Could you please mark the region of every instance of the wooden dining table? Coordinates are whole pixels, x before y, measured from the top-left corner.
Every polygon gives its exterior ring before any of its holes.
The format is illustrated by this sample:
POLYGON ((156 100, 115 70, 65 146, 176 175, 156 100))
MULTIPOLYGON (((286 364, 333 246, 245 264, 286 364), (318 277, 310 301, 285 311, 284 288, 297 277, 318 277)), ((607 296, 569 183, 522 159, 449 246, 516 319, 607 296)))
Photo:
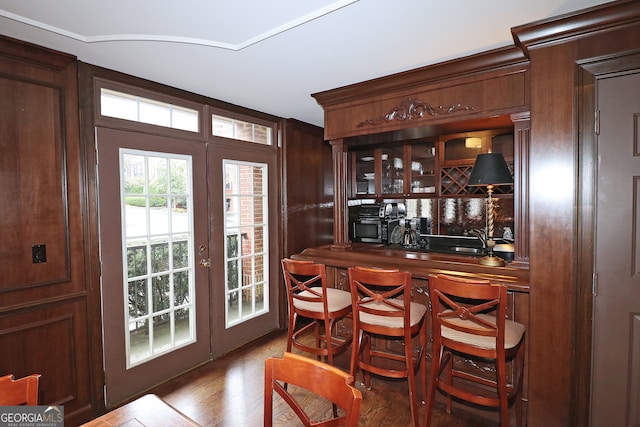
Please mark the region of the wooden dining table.
POLYGON ((94 427, 116 426, 123 427, 172 427, 201 426, 199 424, 173 407, 156 395, 152 394, 147 394, 84 424, 81 426, 94 427))

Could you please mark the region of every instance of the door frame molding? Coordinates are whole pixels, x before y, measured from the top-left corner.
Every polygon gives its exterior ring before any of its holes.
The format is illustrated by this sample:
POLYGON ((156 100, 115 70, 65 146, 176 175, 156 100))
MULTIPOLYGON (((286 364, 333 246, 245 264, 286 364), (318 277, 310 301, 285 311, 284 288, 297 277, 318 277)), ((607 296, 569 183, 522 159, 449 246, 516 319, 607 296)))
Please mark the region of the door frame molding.
POLYGON ((597 95, 597 81, 602 78, 640 69, 640 50, 594 58, 576 62, 576 92, 575 109, 576 113, 577 199, 576 256, 573 308, 574 328, 572 334, 573 359, 571 381, 572 425, 590 425, 590 407, 592 376, 593 314, 593 288, 595 281, 595 249, 597 181, 597 145, 595 112, 597 95))

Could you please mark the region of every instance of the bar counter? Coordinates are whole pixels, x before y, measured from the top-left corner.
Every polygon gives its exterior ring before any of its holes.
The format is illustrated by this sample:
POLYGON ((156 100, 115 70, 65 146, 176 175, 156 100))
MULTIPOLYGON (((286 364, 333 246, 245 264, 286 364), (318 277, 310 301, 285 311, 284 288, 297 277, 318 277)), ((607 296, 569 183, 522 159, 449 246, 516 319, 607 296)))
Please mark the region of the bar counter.
POLYGON ((381 244, 359 243, 352 243, 347 250, 337 250, 330 245, 308 248, 300 253, 291 256, 292 259, 305 260, 310 260, 323 263, 329 267, 342 268, 347 268, 358 265, 362 266, 386 268, 395 268, 411 272, 415 279, 428 279, 428 274, 441 273, 465 277, 483 278, 505 285, 510 291, 529 293, 529 272, 528 265, 516 262, 508 263, 503 267, 490 267, 479 264, 479 256, 431 252, 386 246, 381 244))

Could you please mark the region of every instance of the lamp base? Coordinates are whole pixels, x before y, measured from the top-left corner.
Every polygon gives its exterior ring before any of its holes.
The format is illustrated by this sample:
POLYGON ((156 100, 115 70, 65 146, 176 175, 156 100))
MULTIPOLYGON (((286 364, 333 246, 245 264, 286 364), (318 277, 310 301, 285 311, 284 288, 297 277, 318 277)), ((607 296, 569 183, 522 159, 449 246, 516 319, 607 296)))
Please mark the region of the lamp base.
POLYGON ((497 267, 505 266, 505 260, 499 257, 493 256, 485 256, 479 259, 479 263, 482 265, 488 266, 497 267))

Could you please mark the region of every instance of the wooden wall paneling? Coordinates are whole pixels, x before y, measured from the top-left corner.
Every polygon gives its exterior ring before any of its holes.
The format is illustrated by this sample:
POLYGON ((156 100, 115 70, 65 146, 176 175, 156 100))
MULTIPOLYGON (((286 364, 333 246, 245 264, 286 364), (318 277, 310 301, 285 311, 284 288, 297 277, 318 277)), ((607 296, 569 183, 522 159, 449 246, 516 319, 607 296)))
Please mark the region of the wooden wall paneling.
POLYGON ((0 80, 1 105, 3 122, 11 125, 2 127, 0 141, 3 154, 0 160, 2 195, 4 203, 0 204, 0 230, 4 244, 0 245, 0 257, 3 261, 3 273, 0 277, 0 290, 4 291, 56 282, 69 281, 70 271, 69 233, 67 218, 67 208, 66 177, 64 173, 64 111, 60 102, 64 99, 64 86, 51 86, 49 82, 25 79, 20 76, 8 76, 0 80), (46 262, 32 262, 32 249, 37 247, 46 252, 46 262))
POLYGON ((86 397, 89 393, 89 382, 85 380, 88 367, 88 355, 86 351, 78 351, 78 345, 86 341, 86 310, 84 301, 78 300, 22 310, 0 317, 0 348, 7 350, 0 353, 0 367, 11 367, 10 373, 20 377, 34 373, 42 374, 40 385, 40 404, 65 405, 65 415, 71 414, 75 411, 84 410, 87 403, 86 397))
POLYGON ((0 36, 0 120, 3 124, 0 134, 0 147, 3 153, 0 163, 0 232, 3 238, 0 244, 0 262, 3 268, 0 283, 0 331, 3 351, 0 357, 0 375, 9 374, 22 375, 34 372, 43 374, 41 404, 65 404, 65 421, 71 424, 89 417, 91 405, 89 386, 89 330, 87 318, 81 171, 80 166, 77 80, 76 57, 0 36), (32 245, 46 245, 46 259, 33 260, 32 245))
MULTIPOLYGON (((579 133, 576 107, 577 61, 640 49, 640 9, 637 2, 620 1, 593 8, 584 13, 514 28, 514 35, 531 59, 531 119, 529 161, 530 281, 530 326, 528 331, 529 363, 529 425, 560 426, 585 425, 589 410, 586 393, 576 394, 576 382, 584 383, 585 366, 590 355, 574 350, 573 343, 582 342, 574 335, 585 330, 578 324, 590 320, 574 318, 576 312, 586 317, 586 311, 575 308, 577 288, 591 287, 591 281, 580 283, 587 276, 576 271, 578 252, 577 216, 579 212, 578 199, 578 149, 579 133)), ((583 236, 580 246, 592 245, 583 236)))
MULTIPOLYGON (((283 209, 281 221, 282 257, 287 257, 303 250, 307 247, 331 243, 333 239, 333 193, 331 148, 323 138, 323 129, 294 119, 282 120, 282 146, 280 159, 281 165, 281 197, 283 209)), ((282 277, 280 277, 279 289, 280 325, 287 325, 287 316, 288 304, 282 277)))
POLYGON ((282 161, 282 194, 284 210, 283 217, 283 256, 288 256, 301 251, 307 247, 330 243, 333 241, 332 211, 333 193, 331 146, 323 140, 323 129, 318 127, 291 119, 286 119, 283 126, 282 161))

